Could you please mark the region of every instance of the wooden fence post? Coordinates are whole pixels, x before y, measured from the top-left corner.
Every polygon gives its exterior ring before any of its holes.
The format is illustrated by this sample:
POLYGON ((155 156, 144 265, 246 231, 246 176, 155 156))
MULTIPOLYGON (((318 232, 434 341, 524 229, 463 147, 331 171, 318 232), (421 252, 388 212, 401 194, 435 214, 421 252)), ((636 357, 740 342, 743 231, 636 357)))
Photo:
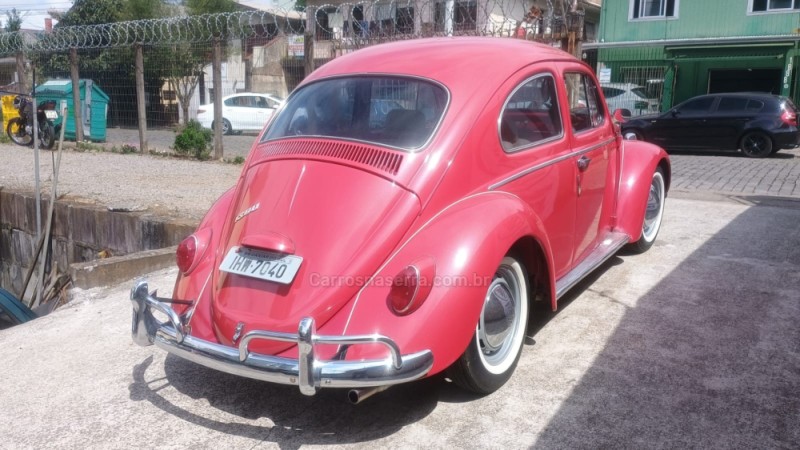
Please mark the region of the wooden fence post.
POLYGON ((311 6, 306 9, 307 18, 304 36, 304 78, 310 75, 315 70, 314 55, 314 44, 316 28, 316 7, 311 6))
POLYGON ((144 75, 143 48, 140 43, 135 46, 136 51, 135 60, 135 69, 136 91, 137 100, 138 122, 140 149, 142 154, 146 154, 148 150, 147 133, 147 124, 146 113, 145 94, 144 75))
POLYGON ((18 52, 16 55, 16 59, 17 83, 17 92, 20 93, 28 94, 30 93, 27 88, 27 72, 25 68, 25 58, 23 52, 18 52))
MULTIPOLYGON (((71 48, 69 53, 70 67, 70 74, 73 90, 72 89, 73 107, 73 114, 75 129, 76 142, 81 142, 84 140, 82 114, 82 107, 80 97, 79 80, 78 57, 76 48, 71 48)), ((62 128, 66 128, 66 117, 62 117, 62 128)))
POLYGON ((215 38, 213 42, 212 63, 212 72, 214 115, 213 129, 214 133, 214 159, 218 160, 223 158, 222 124, 223 120, 222 113, 222 86, 221 61, 222 57, 221 53, 221 39, 215 38))

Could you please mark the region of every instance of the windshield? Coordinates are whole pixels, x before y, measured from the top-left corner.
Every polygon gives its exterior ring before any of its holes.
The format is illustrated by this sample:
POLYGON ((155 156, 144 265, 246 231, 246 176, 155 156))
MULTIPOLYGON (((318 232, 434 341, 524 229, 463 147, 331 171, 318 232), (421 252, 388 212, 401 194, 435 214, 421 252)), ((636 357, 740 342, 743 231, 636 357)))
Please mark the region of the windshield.
POLYGON ((632 94, 633 93, 640 98, 645 99, 647 99, 646 93, 643 87, 638 87, 636 88, 631 89, 632 94))
POLYGON ((397 77, 348 77, 325 80, 305 86, 292 96, 266 132, 263 140, 272 140, 287 137, 305 136, 338 138, 362 141, 409 150, 420 148, 428 141, 443 116, 449 96, 443 87, 427 81, 397 77))

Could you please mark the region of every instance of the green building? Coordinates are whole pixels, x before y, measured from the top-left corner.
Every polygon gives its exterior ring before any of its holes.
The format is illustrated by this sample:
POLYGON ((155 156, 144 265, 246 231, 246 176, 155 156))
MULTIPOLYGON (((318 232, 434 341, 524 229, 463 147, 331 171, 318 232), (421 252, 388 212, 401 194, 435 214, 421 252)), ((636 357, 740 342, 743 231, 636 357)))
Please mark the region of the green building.
POLYGON ((795 70, 800 52, 800 0, 603 0, 598 43, 584 44, 584 49, 597 49, 598 73, 602 82, 628 82, 645 87, 651 97, 660 98, 662 111, 693 96, 709 93, 745 91, 760 91, 789 96, 800 105, 800 82, 795 70))

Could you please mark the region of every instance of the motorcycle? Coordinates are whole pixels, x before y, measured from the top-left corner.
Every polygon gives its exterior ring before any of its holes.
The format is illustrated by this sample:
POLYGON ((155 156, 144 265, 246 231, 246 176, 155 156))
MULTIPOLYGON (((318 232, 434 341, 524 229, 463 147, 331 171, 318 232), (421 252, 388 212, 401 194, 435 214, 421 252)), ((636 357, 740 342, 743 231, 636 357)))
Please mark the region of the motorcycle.
MULTIPOLYGON (((24 146, 30 146, 33 142, 33 103, 30 97, 23 95, 17 95, 14 100, 13 105, 19 112, 19 117, 12 118, 8 121, 6 131, 9 137, 14 143, 24 146)), ((54 147, 56 130, 52 122, 58 119, 58 114, 55 108, 55 100, 41 101, 37 107, 38 137, 40 141, 40 146, 45 149, 51 149, 54 147)))

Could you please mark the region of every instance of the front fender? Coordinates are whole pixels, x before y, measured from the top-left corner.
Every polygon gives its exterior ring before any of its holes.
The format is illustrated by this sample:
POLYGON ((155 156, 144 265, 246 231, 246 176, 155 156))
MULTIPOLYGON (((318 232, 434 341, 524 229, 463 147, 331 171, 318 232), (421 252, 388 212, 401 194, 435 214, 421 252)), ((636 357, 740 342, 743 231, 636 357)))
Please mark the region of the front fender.
MULTIPOLYGON (((378 271, 372 281, 354 298, 351 308, 344 308, 342 312, 349 315, 343 331, 348 335, 378 333, 388 336, 397 342, 404 354, 429 349, 434 353, 434 363, 430 375, 449 367, 463 352, 474 333, 487 289, 501 260, 519 239, 528 236, 534 237, 547 254, 547 261, 551 266, 550 248, 540 219, 517 197, 503 192, 487 192, 468 197, 450 206, 424 225, 398 248, 378 271), (390 310, 387 301, 392 279, 404 268, 423 258, 433 259, 436 273, 431 281, 433 287, 421 307, 407 316, 398 316, 390 310)), ((348 350, 347 359, 373 358, 379 349, 357 346, 348 350)), ((548 267, 548 273, 553 274, 552 267, 548 267)))
POLYGON ((618 187, 616 215, 617 219, 616 228, 630 236, 630 243, 640 240, 647 203, 653 173, 660 166, 664 172, 665 180, 665 189, 668 190, 671 178, 671 167, 668 155, 662 148, 646 142, 640 141, 623 140, 621 157, 621 169, 618 187))

